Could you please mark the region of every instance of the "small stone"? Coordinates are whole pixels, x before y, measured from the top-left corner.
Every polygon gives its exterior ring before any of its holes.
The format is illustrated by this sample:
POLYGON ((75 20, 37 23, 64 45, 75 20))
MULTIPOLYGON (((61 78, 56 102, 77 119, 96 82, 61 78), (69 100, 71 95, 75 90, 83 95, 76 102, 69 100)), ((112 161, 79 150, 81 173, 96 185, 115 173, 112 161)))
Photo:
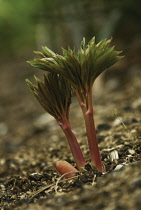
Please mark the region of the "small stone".
POLYGON ((122 117, 117 117, 119 118, 115 118, 115 120, 113 122, 113 126, 117 126, 120 125, 123 120, 122 117))
POLYGON ((5 190, 5 186, 2 184, 1 183, 0 188, 1 190, 5 190))
POLYGON ((112 151, 111 151, 110 155, 110 159, 112 162, 118 160, 119 158, 118 151, 116 150, 112 151))
POLYGON ((26 198, 26 194, 24 194, 20 196, 20 199, 25 199, 26 198))
POLYGON ((40 181, 43 177, 43 175, 38 173, 33 173, 29 175, 29 179, 35 181, 40 181))
POLYGON ((114 170, 115 171, 120 170, 120 169, 124 167, 122 166, 124 165, 120 164, 116 166, 114 170))
POLYGON ((135 154, 135 150, 131 149, 128 149, 128 151, 131 155, 135 154))
POLYGON ((5 159, 0 159, 0 166, 3 166, 5 163, 6 162, 5 159))

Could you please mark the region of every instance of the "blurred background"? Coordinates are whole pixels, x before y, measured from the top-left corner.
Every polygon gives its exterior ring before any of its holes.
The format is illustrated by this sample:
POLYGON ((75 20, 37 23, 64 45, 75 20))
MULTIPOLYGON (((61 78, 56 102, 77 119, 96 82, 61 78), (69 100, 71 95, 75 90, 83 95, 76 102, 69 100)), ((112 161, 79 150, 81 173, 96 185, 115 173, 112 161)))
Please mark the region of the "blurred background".
MULTIPOLYGON (((79 0, 75 1, 63 0, 34 0, 34 3, 29 3, 29 0, 20 1, 14 0, 10 1, 6 0, 0 0, 0 43, 1 49, 0 53, 1 57, 0 62, 3 63, 10 62, 14 63, 29 60, 33 58, 33 50, 41 50, 41 46, 47 46, 57 53, 61 53, 61 47, 65 48, 69 46, 78 48, 83 37, 88 41, 95 35, 97 42, 104 38, 112 38, 113 42, 112 44, 116 45, 116 50, 122 50, 126 57, 123 61, 116 66, 118 72, 113 71, 116 77, 120 75, 124 76, 123 69, 129 69, 133 64, 140 65, 141 47, 141 4, 140 0, 96 0, 91 1, 87 0, 79 0)), ((14 74, 11 70, 10 74, 14 74)))
MULTIPOLYGON (((44 112, 31 94, 25 83, 25 78, 28 78, 33 81, 33 76, 35 73, 38 77, 38 70, 31 67, 25 62, 34 58, 33 50, 41 50, 41 46, 47 46, 57 53, 61 53, 61 47, 65 48, 68 46, 78 48, 83 37, 88 41, 94 36, 96 36, 96 42, 97 42, 104 38, 112 38, 112 41, 117 50, 122 50, 125 57, 113 67, 113 70, 104 74, 102 81, 107 81, 112 77, 110 84, 113 89, 123 88, 123 86, 126 82, 130 82, 130 78, 140 76, 141 58, 141 0, 81 0, 36 0, 32 1, 26 0, 14 0, 10 1, 6 0, 0 0, 0 84, 0 136, 5 137, 5 141, 9 141, 6 135, 8 131, 13 133, 13 139, 18 139, 18 133, 24 134, 24 126, 27 133, 27 118, 29 124, 32 123, 32 117, 44 112), (22 127, 22 132, 20 130, 22 127)), ((101 83, 100 81, 98 87, 100 90, 101 83)))
POLYGON ((46 45, 54 51, 59 52, 62 47, 67 47, 68 45, 78 47, 83 37, 88 41, 95 35, 97 42, 103 38, 113 38, 117 48, 123 49, 126 53, 138 39, 140 42, 141 28, 141 2, 137 0, 96 0, 91 1, 87 0, 78 0, 74 1, 64 0, 34 0, 34 3, 29 3, 29 0, 20 1, 14 0, 10 1, 6 0, 0 0, 0 33, 1 59, 12 59, 20 56, 25 57, 29 56, 32 52, 33 49, 40 49, 42 45, 46 45))

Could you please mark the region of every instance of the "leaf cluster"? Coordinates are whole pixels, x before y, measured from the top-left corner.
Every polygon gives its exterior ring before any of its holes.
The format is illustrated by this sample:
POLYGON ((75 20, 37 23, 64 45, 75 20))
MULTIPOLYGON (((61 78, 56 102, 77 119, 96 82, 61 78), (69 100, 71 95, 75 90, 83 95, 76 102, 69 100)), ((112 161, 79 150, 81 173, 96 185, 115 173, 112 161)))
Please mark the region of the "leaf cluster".
POLYGON ((80 49, 79 49, 77 53, 74 47, 73 51, 69 46, 67 50, 63 49, 62 48, 63 54, 64 55, 60 55, 56 54, 48 48, 46 47, 42 47, 42 52, 35 51, 34 53, 40 56, 42 58, 36 58, 28 63, 32 64, 31 65, 38 68, 49 72, 53 72, 62 75, 72 86, 82 97, 83 93, 85 95, 91 89, 93 84, 95 80, 102 72, 115 63, 123 57, 123 56, 118 55, 122 52, 114 50, 114 47, 110 47, 109 45, 111 41, 111 40, 104 39, 97 44, 96 45, 95 38, 94 36, 88 43, 86 46, 85 39, 84 37, 81 43, 80 49))
POLYGON ((70 103, 71 105, 71 89, 70 84, 63 79, 63 77, 55 73, 47 73, 47 75, 44 75, 44 82, 40 81, 36 76, 35 79, 37 83, 37 86, 33 84, 27 79, 26 80, 26 81, 30 88, 33 93, 43 108, 58 121, 60 120, 63 114, 65 114, 68 118, 70 103))

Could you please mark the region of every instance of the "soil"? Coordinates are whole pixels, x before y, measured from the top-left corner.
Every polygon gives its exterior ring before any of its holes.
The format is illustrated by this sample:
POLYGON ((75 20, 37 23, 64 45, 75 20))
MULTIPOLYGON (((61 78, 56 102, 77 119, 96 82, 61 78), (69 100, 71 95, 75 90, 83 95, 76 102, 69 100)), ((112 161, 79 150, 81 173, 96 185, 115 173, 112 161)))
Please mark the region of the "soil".
POLYGON ((54 167, 55 160, 66 160, 75 166, 66 140, 61 130, 53 118, 49 115, 45 113, 29 90, 25 83, 25 78, 32 80, 34 72, 37 76, 42 73, 35 70, 23 61, 9 61, 1 66, 0 101, 0 193, 1 209, 34 210, 43 209, 58 209, 62 210, 81 209, 97 209, 114 210, 118 209, 125 210, 141 209, 141 114, 141 68, 134 65, 130 71, 116 77, 110 76, 110 70, 107 74, 106 79, 102 81, 101 92, 95 93, 93 99, 94 101, 95 119, 97 135, 102 160, 106 170, 104 174, 98 173, 95 168, 91 165, 87 143, 85 127, 81 111, 78 105, 76 98, 74 96, 71 108, 71 121, 73 130, 77 137, 88 163, 83 172, 79 173, 74 177, 69 179, 65 179, 58 174, 54 167))

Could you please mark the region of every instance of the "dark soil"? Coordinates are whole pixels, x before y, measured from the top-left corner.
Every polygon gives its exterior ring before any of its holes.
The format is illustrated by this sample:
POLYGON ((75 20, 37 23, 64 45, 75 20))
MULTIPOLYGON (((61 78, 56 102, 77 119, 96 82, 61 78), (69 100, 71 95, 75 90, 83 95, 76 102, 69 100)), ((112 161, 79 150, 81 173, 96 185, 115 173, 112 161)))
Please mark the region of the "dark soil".
POLYGON ((91 166, 87 144, 85 128, 81 111, 78 105, 76 98, 73 98, 73 102, 71 108, 71 121, 73 130, 77 137, 88 163, 84 171, 69 179, 60 178, 53 165, 56 160, 66 160, 75 166, 66 140, 61 130, 53 118, 46 114, 32 95, 25 83, 25 78, 29 78, 33 81, 33 74, 39 75, 38 71, 32 69, 24 62, 10 62, 6 65, 1 65, 0 100, 0 193, 1 209, 16 209, 20 210, 55 209, 67 210, 76 209, 95 209, 116 210, 114 209, 126 210, 141 209, 141 110, 141 71, 140 67, 134 66, 127 72, 121 76, 111 77, 109 71, 106 77, 110 76, 105 82, 103 78, 103 85, 100 92, 94 93, 94 98, 95 119, 97 134, 102 160, 105 166, 107 173, 103 174, 97 172, 95 168, 91 166))

